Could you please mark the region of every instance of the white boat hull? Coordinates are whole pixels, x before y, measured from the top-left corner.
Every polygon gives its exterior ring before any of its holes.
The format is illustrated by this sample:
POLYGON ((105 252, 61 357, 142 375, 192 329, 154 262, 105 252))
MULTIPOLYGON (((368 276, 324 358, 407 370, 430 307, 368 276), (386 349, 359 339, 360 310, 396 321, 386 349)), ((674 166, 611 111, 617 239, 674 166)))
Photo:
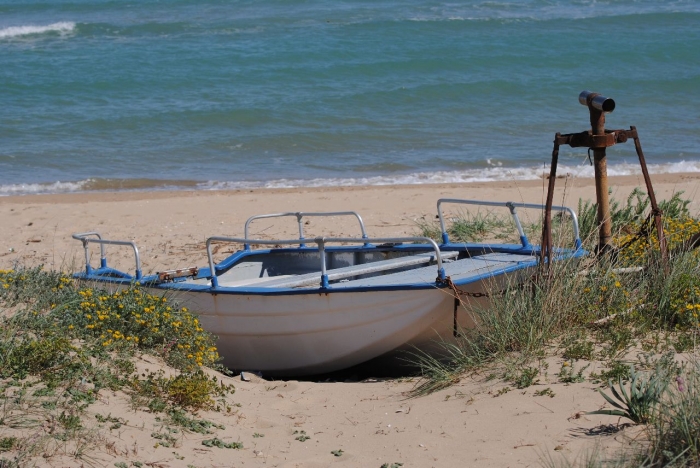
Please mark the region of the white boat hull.
MULTIPOLYGON (((450 290, 434 288, 425 289, 278 295, 244 294, 214 294, 206 292, 180 292, 176 298, 198 312, 203 327, 218 336, 217 346, 224 365, 232 369, 255 371, 278 375, 305 375, 328 372, 349 367, 396 350, 417 347, 424 349, 439 338, 453 337, 455 300, 450 290)), ((461 307, 457 314, 460 327, 471 327, 474 323, 461 307)))

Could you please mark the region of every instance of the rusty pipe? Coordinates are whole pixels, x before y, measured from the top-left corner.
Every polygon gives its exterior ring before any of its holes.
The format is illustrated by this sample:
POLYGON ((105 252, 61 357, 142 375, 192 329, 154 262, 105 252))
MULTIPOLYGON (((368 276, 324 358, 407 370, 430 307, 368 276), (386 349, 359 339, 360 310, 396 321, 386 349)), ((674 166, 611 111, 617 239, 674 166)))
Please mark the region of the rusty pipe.
MULTIPOLYGON (((597 219, 599 231, 598 253, 605 253, 612 250, 612 226, 610 214, 608 189, 606 148, 593 148, 597 208, 597 219)), ((579 102, 589 108, 592 135, 605 135, 605 114, 613 111, 615 107, 615 101, 592 91, 582 91, 579 96, 579 102)))
POLYGON ((601 95, 601 94, 585 90, 580 93, 579 97, 579 101, 582 105, 593 108, 599 111, 606 113, 612 112, 615 108, 615 101, 612 99, 601 95))

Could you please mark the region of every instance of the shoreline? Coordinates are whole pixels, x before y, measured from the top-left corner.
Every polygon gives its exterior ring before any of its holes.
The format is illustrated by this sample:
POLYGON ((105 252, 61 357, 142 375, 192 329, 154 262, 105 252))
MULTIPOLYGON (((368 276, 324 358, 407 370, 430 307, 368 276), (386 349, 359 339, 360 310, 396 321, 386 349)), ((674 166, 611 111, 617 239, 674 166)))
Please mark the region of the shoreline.
MULTIPOLYGON (((492 187, 506 187, 519 186, 529 188, 541 187, 546 191, 547 177, 538 179, 485 181, 475 182, 457 182, 414 184, 360 185, 336 186, 307 186, 271 188, 267 187, 223 189, 178 189, 156 190, 116 190, 6 195, 0 197, 0 206, 3 202, 30 203, 44 202, 53 203, 99 201, 128 201, 148 199, 158 199, 221 194, 231 195, 254 192, 267 193, 345 192, 375 190, 444 189, 456 189, 460 188, 473 189, 492 187)), ((700 173, 692 172, 651 174, 652 184, 684 184, 689 181, 700 181, 700 173)), ((643 189, 644 183, 642 174, 626 175, 607 176, 611 188, 617 186, 623 187, 632 186, 636 183, 643 189)), ((557 187, 566 180, 575 181, 577 188, 596 187, 593 177, 576 177, 568 175, 558 175, 557 180, 557 187)), ((594 192, 590 198, 596 197, 594 192)))

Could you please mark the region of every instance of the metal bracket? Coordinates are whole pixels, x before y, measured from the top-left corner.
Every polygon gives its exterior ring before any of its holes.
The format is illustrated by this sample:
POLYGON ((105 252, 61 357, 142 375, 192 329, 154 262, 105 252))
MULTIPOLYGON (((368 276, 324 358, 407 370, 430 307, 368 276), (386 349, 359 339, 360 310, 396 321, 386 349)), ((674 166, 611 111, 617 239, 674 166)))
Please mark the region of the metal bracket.
POLYGON ((198 275, 199 271, 198 267, 192 267, 185 269, 169 270, 161 272, 158 272, 158 282, 165 282, 174 281, 176 278, 193 277, 198 275))

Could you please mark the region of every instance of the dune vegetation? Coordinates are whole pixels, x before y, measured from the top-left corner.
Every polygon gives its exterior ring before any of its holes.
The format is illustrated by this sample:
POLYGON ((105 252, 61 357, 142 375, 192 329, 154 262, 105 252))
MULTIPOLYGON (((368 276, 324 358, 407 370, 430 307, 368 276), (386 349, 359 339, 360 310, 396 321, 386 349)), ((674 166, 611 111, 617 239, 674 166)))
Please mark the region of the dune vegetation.
MULTIPOLYGON (((492 293, 488 309, 472 307, 466 298, 462 302, 467 312, 475 316, 477 329, 462 330, 457 344, 444 342, 442 356, 437 358, 417 352, 413 358, 421 366, 423 378, 414 388, 413 395, 418 396, 450 386, 466 375, 486 374, 488 378, 502 378, 518 389, 533 385, 547 370, 546 357, 556 355, 564 361, 557 374, 559 382, 571 383, 589 381, 601 387, 601 405, 606 402, 609 408, 594 413, 615 416, 628 423, 644 425, 644 437, 632 445, 631 453, 607 453, 595 450, 575 462, 546 459, 545 465, 626 466, 699 466, 700 459, 700 360, 696 352, 700 333, 700 251, 693 246, 691 239, 700 232, 700 220, 688 210, 689 201, 678 194, 660 204, 670 255, 667 265, 660 256, 656 232, 651 225, 648 199, 642 191, 635 189, 623 203, 612 199, 611 210, 615 248, 614 254, 580 260, 557 262, 532 277, 492 293), (587 371, 594 360, 606 370, 598 372, 587 371)), ((454 240, 479 241, 486 237, 506 238, 512 230, 508 220, 492 216, 467 214, 454 219, 449 233, 454 240)), ((592 253, 597 242, 596 204, 579 202, 578 213, 584 247, 592 253)), ((562 245, 571 239, 563 221, 554 219, 555 236, 562 245)), ((419 226, 424 235, 436 235, 440 228, 433 224, 423 224, 419 226)), ((541 225, 527 226, 526 231, 537 233, 541 225)))

